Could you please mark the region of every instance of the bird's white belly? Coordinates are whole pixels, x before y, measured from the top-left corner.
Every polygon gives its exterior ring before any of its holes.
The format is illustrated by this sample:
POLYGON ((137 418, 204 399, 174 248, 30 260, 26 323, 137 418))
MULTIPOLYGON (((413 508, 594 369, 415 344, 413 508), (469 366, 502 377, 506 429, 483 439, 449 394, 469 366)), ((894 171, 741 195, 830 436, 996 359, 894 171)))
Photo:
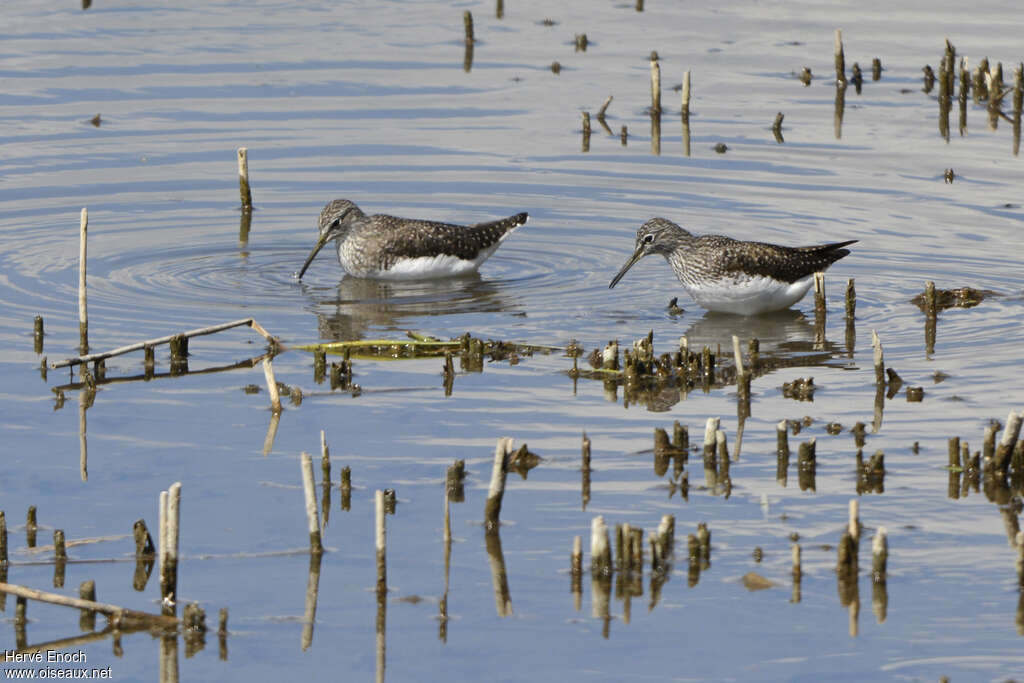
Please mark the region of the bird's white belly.
POLYGON ((469 260, 450 255, 442 254, 412 258, 402 258, 387 269, 360 270, 347 261, 343 251, 339 249, 339 262, 346 272, 359 277, 400 280, 441 278, 461 275, 475 272, 485 260, 491 256, 500 245, 500 241, 491 248, 480 250, 475 259, 469 260))
POLYGON ((709 311, 722 312, 743 315, 752 315, 786 309, 803 298, 813 283, 813 275, 792 283, 788 283, 762 276, 749 277, 741 279, 728 278, 696 285, 686 285, 686 289, 698 304, 709 311))

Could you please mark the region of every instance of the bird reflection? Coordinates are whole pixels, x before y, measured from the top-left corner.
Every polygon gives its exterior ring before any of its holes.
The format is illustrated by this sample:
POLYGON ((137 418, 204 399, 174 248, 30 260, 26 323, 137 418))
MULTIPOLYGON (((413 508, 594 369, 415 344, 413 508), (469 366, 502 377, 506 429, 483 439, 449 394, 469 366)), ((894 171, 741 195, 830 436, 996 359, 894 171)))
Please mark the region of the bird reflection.
POLYGON ((301 285, 313 303, 318 322, 319 337, 326 340, 355 340, 364 338, 370 329, 391 329, 401 327, 404 320, 413 317, 475 312, 498 312, 508 310, 516 303, 507 299, 496 285, 482 279, 477 272, 463 276, 441 279, 414 281, 386 281, 345 276, 334 289, 328 290, 301 285))

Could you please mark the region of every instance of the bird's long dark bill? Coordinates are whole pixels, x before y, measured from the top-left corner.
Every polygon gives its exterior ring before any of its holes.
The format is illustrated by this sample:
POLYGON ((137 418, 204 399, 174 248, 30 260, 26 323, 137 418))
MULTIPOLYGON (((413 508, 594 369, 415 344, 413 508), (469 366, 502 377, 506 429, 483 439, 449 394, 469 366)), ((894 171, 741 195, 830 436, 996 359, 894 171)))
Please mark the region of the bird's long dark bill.
POLYGON ((614 287, 631 267, 644 256, 644 252, 638 248, 611 281, 609 285, 609 289, 614 287))
POLYGON ((318 239, 316 244, 306 259, 302 267, 298 273, 297 278, 301 279, 304 274, 315 257, 325 244, 330 240, 331 236, 330 232, 324 232, 318 239))

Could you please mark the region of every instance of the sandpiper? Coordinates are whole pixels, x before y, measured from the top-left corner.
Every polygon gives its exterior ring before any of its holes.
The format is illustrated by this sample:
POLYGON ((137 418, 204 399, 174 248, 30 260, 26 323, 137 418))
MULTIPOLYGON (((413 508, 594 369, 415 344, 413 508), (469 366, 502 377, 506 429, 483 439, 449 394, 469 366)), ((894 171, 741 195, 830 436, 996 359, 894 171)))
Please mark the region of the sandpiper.
POLYGON ((379 214, 366 216, 352 201, 337 198, 326 205, 319 216, 319 238, 296 277, 301 278, 320 249, 330 240, 336 240, 338 260, 346 272, 353 276, 384 279, 408 279, 445 277, 473 272, 490 256, 514 229, 526 223, 529 215, 525 212, 500 220, 469 226, 462 226, 379 214))
POLYGON ((665 257, 676 276, 693 299, 708 311, 752 315, 785 309, 803 298, 813 283, 813 275, 850 253, 845 247, 858 240, 803 247, 789 247, 760 242, 742 241, 719 235, 696 236, 665 218, 653 218, 644 223, 637 232, 634 253, 612 280, 608 288, 614 287, 629 269, 645 255, 660 254, 665 257))

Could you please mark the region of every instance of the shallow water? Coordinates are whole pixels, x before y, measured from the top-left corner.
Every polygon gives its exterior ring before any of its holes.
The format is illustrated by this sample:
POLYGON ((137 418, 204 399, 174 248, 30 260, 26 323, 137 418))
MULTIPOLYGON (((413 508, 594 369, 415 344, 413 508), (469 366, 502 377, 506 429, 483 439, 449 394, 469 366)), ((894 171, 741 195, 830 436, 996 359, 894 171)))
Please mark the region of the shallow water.
MULTIPOLYGON (((183 482, 180 602, 200 602, 213 629, 199 654, 177 657, 182 680, 376 675, 373 490, 394 487, 399 501, 389 534, 386 677, 392 680, 499 678, 846 680, 1020 678, 1016 552, 1008 540, 1020 502, 996 506, 981 491, 950 499, 945 440, 958 435, 978 451, 987 421, 1019 409, 1024 272, 1019 264, 1020 169, 1006 121, 990 132, 983 107, 970 105, 967 136, 939 137, 935 95, 921 92, 921 66, 937 66, 947 35, 962 54, 1017 64, 1020 39, 1002 4, 929 6, 928 14, 875 3, 853 7, 741 2, 718 8, 621 3, 507 3, 501 20, 491 4, 180 3, 167 8, 98 1, 87 11, 36 2, 5 8, 0 51, 0 150, 0 435, 6 467, 0 498, 11 532, 10 582, 52 591, 54 567, 25 548, 24 510, 38 506, 41 545, 60 527, 72 539, 128 534, 121 540, 71 547, 63 594, 94 578, 99 601, 157 610, 158 581, 133 591, 131 524, 141 517, 155 530, 159 491, 183 482), (40 378, 39 363, 77 355, 78 215, 88 206, 90 347, 97 350, 250 316, 289 346, 323 340, 403 338, 406 330, 562 346, 576 338, 588 353, 615 338, 625 345, 653 330, 656 353, 675 351, 680 336, 731 355, 731 337, 760 339, 762 355, 783 366, 757 378, 728 497, 706 487, 699 454, 690 454, 686 500, 652 467, 652 429, 682 422, 699 445, 706 418, 718 415, 735 451, 738 426, 735 385, 628 397, 593 379, 569 377, 572 361, 559 352, 486 363, 482 373, 458 372, 451 397, 443 396, 440 359, 353 362, 359 396, 314 383, 311 354, 290 349, 273 360, 277 380, 304 391, 302 405, 287 404, 269 444, 270 411, 260 368, 101 385, 82 423, 81 392, 68 388, 61 407, 50 389, 79 379, 60 369, 40 378), (606 284, 631 253, 635 228, 658 214, 698 231, 793 244, 858 239, 852 254, 829 270, 826 339, 816 341, 810 297, 788 314, 752 320, 709 315, 689 300, 660 259, 639 262, 613 291, 606 284), (532 216, 474 276, 441 282, 374 283, 345 278, 325 249, 300 283, 292 278, 314 241, 316 214, 331 197, 350 197, 365 210, 472 224, 527 210, 532 216), (664 513, 676 515, 675 563, 653 607, 649 572, 630 603, 612 594, 610 621, 592 617, 590 575, 584 576, 580 611, 570 591, 569 548, 597 516, 653 531, 664 513), (322 428, 332 449, 333 473, 352 467, 352 508, 332 489, 311 642, 303 649, 309 568, 298 453, 317 453, 322 428), (500 536, 512 614, 499 616, 482 517, 495 440, 509 434, 545 459, 525 480, 510 473, 500 536), (869 425, 865 455, 885 451, 885 493, 861 495, 860 611, 841 604, 833 566, 850 499, 857 497, 852 424, 869 425), (926 282, 999 291, 976 308, 941 312, 934 353, 925 353, 924 314, 910 302, 926 282), (889 399, 875 434, 871 330, 882 338, 886 364, 926 393, 921 403, 889 399), (467 461, 466 503, 455 505, 446 623, 437 619, 446 582, 442 542, 443 473, 455 458, 467 461), (857 60, 868 75, 861 96, 847 90, 841 137, 835 135, 832 37, 843 30, 848 65, 857 60), (888 601, 884 621, 872 609, 869 540, 880 525, 889 531, 888 601), (240 238, 235 149, 247 145, 256 208, 245 240, 240 238), (659 156, 652 153, 648 74, 650 50, 660 54, 664 93, 659 156), (775 424, 808 416, 814 421, 789 440, 793 453, 785 487, 776 479, 775 424), (686 539, 702 521, 712 530, 711 564, 690 587, 686 539), (801 491, 796 470, 796 445, 817 438, 816 488, 801 491), (691 156, 684 155, 676 85, 692 71, 691 156), (595 123, 589 152, 581 152, 580 111, 594 113, 610 93, 609 136, 595 123), (857 281, 857 319, 852 350, 845 335, 841 294, 849 277, 857 281), (579 453, 583 431, 593 442, 591 495, 583 510, 579 453), (800 600, 793 601, 789 549, 795 532, 804 550, 800 600), (473 11, 477 38, 470 72, 465 71, 461 13, 473 11), (783 398, 782 383, 814 376, 814 402, 783 398), (215 630, 217 609, 229 608, 228 658, 220 661, 215 630), (775 588, 748 593, 740 579, 752 570, 776 582, 775 588), (45 318, 45 350, 32 351, 32 318, 45 318), (783 145, 768 130, 777 110, 785 113, 783 145), (807 89, 794 76, 806 65, 816 76, 807 89), (882 80, 869 81, 874 56, 883 60, 882 80), (574 53, 573 35, 586 32, 590 46, 574 53), (680 316, 666 310, 672 296, 687 310, 680 316)), ((110 666, 115 680, 152 679, 158 670, 159 641, 135 633, 115 657, 109 638, 83 646, 90 666, 110 666)), ((263 339, 243 328, 191 341, 190 370, 223 367, 264 353, 263 339)), ((67 609, 31 603, 28 644, 74 636, 78 629, 67 609)), ((141 353, 108 360, 108 380, 143 374, 141 353)), ((14 597, 7 598, 0 647, 15 647, 14 597)), ((156 373, 168 373, 165 346, 156 373)))

